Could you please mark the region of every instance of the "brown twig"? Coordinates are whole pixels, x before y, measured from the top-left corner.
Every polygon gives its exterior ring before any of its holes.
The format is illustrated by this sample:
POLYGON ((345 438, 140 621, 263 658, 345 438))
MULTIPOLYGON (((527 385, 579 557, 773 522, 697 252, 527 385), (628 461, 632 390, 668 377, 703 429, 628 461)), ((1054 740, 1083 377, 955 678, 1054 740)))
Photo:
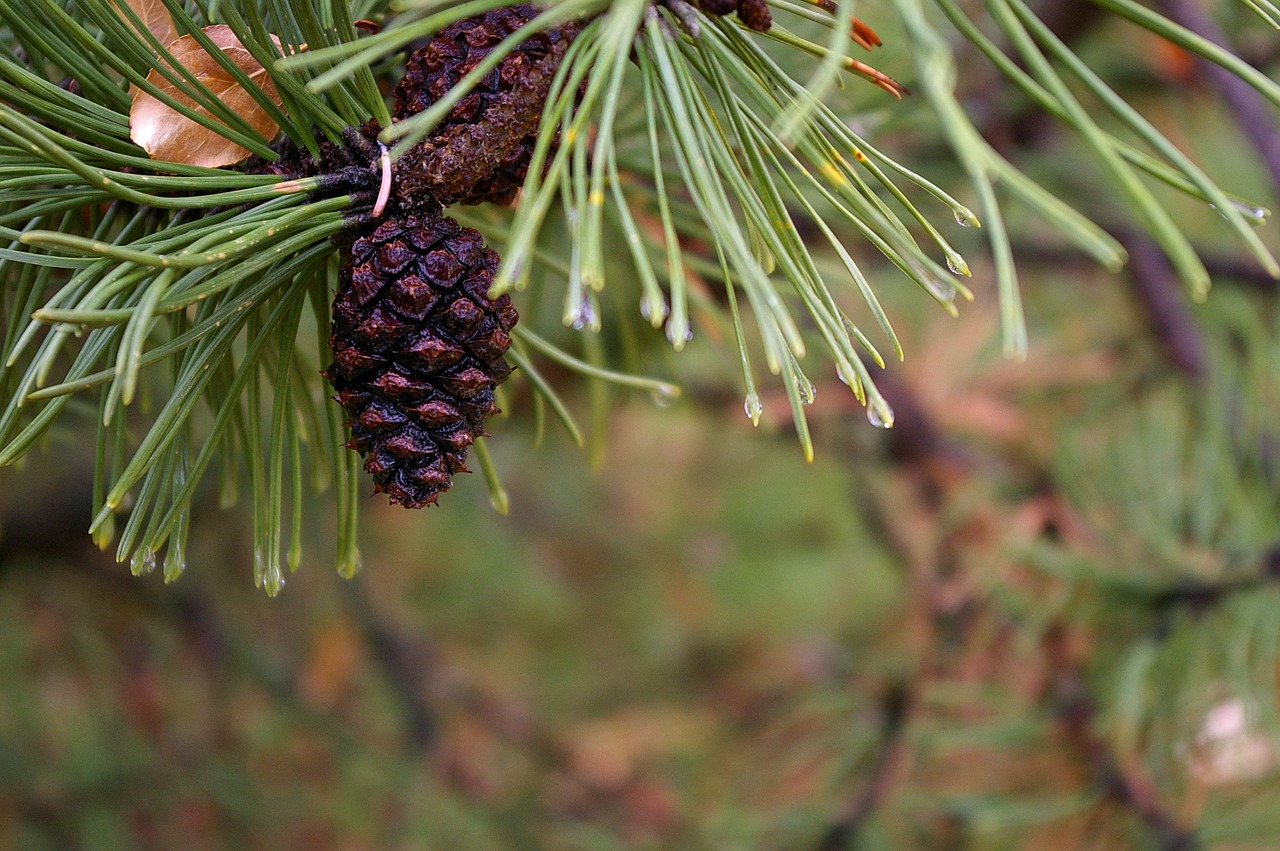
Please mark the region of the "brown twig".
POLYGON ((889 795, 909 756, 908 744, 904 736, 916 706, 916 697, 913 684, 899 683, 890 688, 883 701, 884 720, 876 756, 868 779, 841 816, 829 826, 818 846, 818 851, 836 851, 848 847, 850 840, 857 836, 868 819, 889 795))
POLYGON ((435 713, 424 697, 427 690, 429 672, 432 668, 430 654, 421 641, 415 641, 403 634, 379 612, 367 594, 362 579, 358 576, 340 585, 350 612, 366 642, 375 661, 383 671, 404 714, 408 747, 415 753, 422 754, 430 751, 437 738, 438 726, 435 713))
POLYGON ((1045 649, 1053 679, 1051 683, 1056 715, 1066 740, 1082 755, 1088 765, 1097 788, 1111 799, 1134 812, 1147 827, 1160 851, 1194 851, 1202 846, 1194 831, 1185 827, 1164 807, 1151 780, 1138 765, 1117 758, 1105 740, 1095 733, 1096 704, 1090 693, 1067 626, 1060 624, 1050 630, 1046 638, 1045 649))
POLYGON ((871 499, 866 507, 888 549, 894 552, 911 580, 913 611, 905 620, 918 624, 914 672, 889 686, 882 701, 883 720, 879 740, 867 779, 823 832, 816 851, 833 851, 852 846, 872 816, 890 800, 907 773, 912 753, 908 733, 929 679, 938 673, 947 648, 963 640, 965 621, 955 604, 944 604, 945 587, 954 577, 962 532, 950 535, 938 542, 922 544, 898 515, 923 512, 931 517, 941 510, 949 490, 973 471, 973 459, 962 452, 933 422, 905 383, 891 377, 877 384, 900 417, 888 448, 903 474, 905 504, 895 501, 894 511, 887 510, 884 499, 871 499))
POLYGON ((1130 256, 1129 280, 1149 320, 1152 331, 1160 341, 1173 364, 1189 377, 1199 380, 1205 377, 1207 370, 1205 345, 1202 336, 1168 260, 1155 242, 1143 234, 1129 232, 1121 235, 1120 239, 1130 256))

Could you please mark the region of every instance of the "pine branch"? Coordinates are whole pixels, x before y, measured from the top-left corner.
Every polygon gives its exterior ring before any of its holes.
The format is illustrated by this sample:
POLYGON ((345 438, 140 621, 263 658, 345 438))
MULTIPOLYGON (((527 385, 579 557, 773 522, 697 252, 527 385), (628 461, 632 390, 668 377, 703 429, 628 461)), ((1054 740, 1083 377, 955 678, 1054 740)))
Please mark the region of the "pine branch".
MULTIPOLYGON (((1007 353, 1024 354, 1026 337, 1002 189, 1093 257, 1115 269, 1126 257, 1117 240, 1033 181, 983 139, 956 94, 952 34, 965 39, 1033 102, 1079 136, 1194 297, 1204 296, 1209 272, 1184 232, 1148 188, 1152 179, 1213 206, 1269 275, 1280 267, 1254 229, 1267 211, 1228 194, 1121 98, 1070 46, 1071 29, 1098 14, 1118 15, 1187 48, 1272 105, 1280 105, 1280 87, 1231 52, 1130 0, 1099 0, 1063 20, 1040 18, 1024 0, 988 0, 981 18, 951 0, 904 0, 896 5, 919 96, 899 102, 908 88, 852 52, 877 48, 881 40, 848 0, 653 4, 650 0, 556 0, 505 37, 416 115, 393 115, 382 93, 407 49, 474 15, 504 7, 503 0, 306 3, 283 0, 190 5, 167 0, 169 35, 154 34, 126 0, 38 1, 36 11, 0 0, 5 49, 0 56, 0 265, 7 280, 0 463, 16 463, 84 401, 97 421, 94 539, 142 572, 164 562, 167 579, 182 573, 193 498, 212 466, 222 468, 226 495, 242 477, 252 504, 256 580, 274 594, 301 559, 309 489, 335 489, 340 570, 357 570, 358 460, 341 449, 347 428, 314 375, 332 356, 325 343, 340 249, 394 204, 415 204, 406 174, 427 145, 449 152, 425 181, 493 133, 528 129, 542 106, 521 199, 512 212, 473 217, 504 258, 489 295, 556 301, 562 325, 588 333, 561 346, 555 327, 521 325, 511 355, 541 410, 549 405, 575 440, 582 437, 566 403, 538 370, 543 357, 582 375, 672 398, 677 387, 606 359, 596 335, 633 322, 661 330, 679 352, 701 324, 732 335, 747 415, 761 417, 759 365, 780 381, 804 452, 814 455, 806 419, 817 372, 834 369, 877 425, 892 426, 895 416, 871 369, 904 354, 863 253, 869 248, 950 313, 967 297, 968 262, 949 243, 949 221, 984 226, 994 256, 1007 353), (931 109, 978 202, 980 216, 851 125, 847 117, 872 102, 895 115, 931 109), (442 124, 483 79, 537 37, 566 28, 574 33, 538 70, 539 86, 506 98, 503 113, 442 139, 442 124), (133 143, 131 108, 143 96, 191 124, 193 138, 237 146, 256 155, 231 169, 149 158, 133 143), (281 134, 276 138, 222 100, 231 90, 281 134), (1095 120, 1098 104, 1126 130, 1124 140, 1095 120), (857 93, 836 86, 848 74, 870 83, 857 93), (137 401, 154 390, 156 410, 139 415, 137 401), (232 38, 245 67, 220 48, 232 38), (935 8, 955 32, 937 28, 935 8)), ((506 494, 485 449, 476 449, 496 506, 506 494)), ((518 147, 509 140, 468 163, 486 169, 518 147)), ((1280 23, 1271 0, 1243 0, 1263 20, 1280 23)))

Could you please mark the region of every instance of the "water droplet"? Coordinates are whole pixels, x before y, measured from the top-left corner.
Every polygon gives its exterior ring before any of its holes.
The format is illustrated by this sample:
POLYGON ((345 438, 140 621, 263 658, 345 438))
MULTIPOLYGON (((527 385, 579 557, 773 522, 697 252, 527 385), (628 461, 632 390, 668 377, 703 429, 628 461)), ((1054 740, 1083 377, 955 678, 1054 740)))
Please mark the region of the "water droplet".
POLYGON ((888 429, 893 427, 894 423, 894 412, 882 401, 874 401, 867 407, 867 418, 871 425, 878 428, 888 429))
POLYGON ((654 299, 647 295, 641 298, 639 307, 642 317, 647 321, 658 324, 666 320, 669 314, 669 308, 665 298, 659 297, 654 299), (657 303, 655 308, 655 299, 657 303))
POLYGON ((170 583, 175 581, 185 572, 187 565, 183 548, 176 547, 171 544, 165 558, 163 574, 165 583, 170 583))
POLYGON ((674 405, 680 394, 679 389, 673 386, 667 385, 663 385, 651 391, 650 396, 655 405, 660 408, 669 408, 674 405))
POLYGON ((676 351, 681 351, 687 343, 693 339, 693 333, 691 328, 686 321, 677 322, 673 320, 667 322, 666 327, 666 335, 668 339, 672 344, 676 351))
MULTIPOLYGON (((1230 203, 1235 209, 1251 220, 1258 224, 1264 223, 1270 218, 1270 210, 1243 202, 1232 200, 1230 203)), ((1210 205, 1214 210, 1219 208, 1215 205, 1210 205)))
POLYGON ((360 552, 356 549, 351 558, 343 558, 338 565, 338 571, 341 576, 346 579, 351 579, 362 571, 362 558, 360 552))
POLYGON ((579 303, 567 316, 568 323, 575 330, 581 331, 588 328, 594 331, 599 330, 599 318, 595 309, 595 305, 589 297, 583 296, 579 303))
POLYGON ((269 597, 275 597, 282 589, 285 583, 285 579, 278 567, 274 567, 269 570, 264 578, 263 585, 265 591, 269 597))
POLYGON ((149 574, 155 570, 157 564, 156 553, 150 550, 135 552, 130 561, 130 567, 131 573, 135 576, 141 576, 149 574))
POLYGON ((958 207, 953 209, 954 216, 957 224, 963 227, 972 227, 978 224, 978 219, 974 213, 966 208, 958 207))
POLYGON ((744 410, 746 414, 751 420, 754 426, 758 426, 761 417, 763 413, 763 405, 757 393, 753 391, 746 396, 744 406, 744 410))
POLYGON ((856 373, 851 375, 847 372, 843 366, 837 365, 836 373, 839 380, 854 391, 856 395, 860 396, 862 392, 862 380, 856 373))
POLYGON ((971 273, 967 263, 962 256, 953 252, 949 252, 946 256, 946 263, 949 270, 955 274, 969 277, 971 273))
POLYGON ((798 375, 795 381, 796 387, 802 403, 807 406, 812 404, 816 396, 816 389, 812 382, 803 375, 798 375))

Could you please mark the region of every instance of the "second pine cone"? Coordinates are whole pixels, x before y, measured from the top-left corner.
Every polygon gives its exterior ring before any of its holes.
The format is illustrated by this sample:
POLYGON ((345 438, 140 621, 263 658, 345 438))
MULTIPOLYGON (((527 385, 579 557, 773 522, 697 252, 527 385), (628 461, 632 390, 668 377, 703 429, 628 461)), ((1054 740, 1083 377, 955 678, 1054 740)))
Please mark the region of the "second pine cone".
MULTIPOLYGON (((550 87, 564 52, 582 25, 573 23, 531 35, 491 71, 454 107, 429 138, 398 162, 401 177, 396 191, 408 199, 426 192, 443 204, 511 203, 525 179, 536 142, 538 126, 550 87)), ((463 20, 445 28, 409 58, 405 75, 394 90, 394 116, 398 121, 420 112, 438 101, 501 42, 539 14, 535 6, 524 4, 494 10, 463 20)))

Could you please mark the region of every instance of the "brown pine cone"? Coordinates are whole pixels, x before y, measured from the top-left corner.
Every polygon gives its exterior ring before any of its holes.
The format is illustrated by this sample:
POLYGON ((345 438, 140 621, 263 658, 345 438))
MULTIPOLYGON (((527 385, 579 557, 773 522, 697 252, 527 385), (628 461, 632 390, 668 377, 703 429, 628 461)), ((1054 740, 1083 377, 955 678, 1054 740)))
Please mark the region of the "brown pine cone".
POLYGON ((340 274, 340 284, 333 303, 331 344, 335 358, 325 373, 350 419, 351 439, 348 445, 365 457, 364 469, 374 477, 376 491, 387 493, 391 501, 412 509, 435 503, 440 492, 450 487, 452 475, 464 470, 468 446, 485 433, 483 421, 496 412, 493 389, 511 373, 504 356, 518 315, 507 296, 491 299, 487 295, 500 259, 476 231, 443 217, 410 214, 387 219, 355 240, 340 274))
POLYGON ((708 15, 723 16, 735 11, 745 26, 757 32, 767 32, 772 26, 772 16, 766 0, 695 0, 695 5, 708 15))
POLYGON ((772 22, 771 12, 766 0, 741 0, 737 9, 737 15, 746 27, 757 32, 766 32, 771 28, 772 22))
MULTIPOLYGON (((556 69, 581 25, 574 23, 531 35, 470 91, 450 112, 427 140, 397 163, 399 203, 408 205, 426 193, 432 195, 442 204, 511 203, 523 182, 536 144, 539 121, 556 69)), ((525 4, 494 10, 459 22, 444 29, 409 58, 405 74, 394 90, 394 116, 398 121, 426 109, 440 99, 503 40, 539 14, 535 7, 525 4)))
POLYGON ((739 4, 739 0, 697 0, 696 5, 709 15, 726 15, 731 13, 737 9, 739 4))

